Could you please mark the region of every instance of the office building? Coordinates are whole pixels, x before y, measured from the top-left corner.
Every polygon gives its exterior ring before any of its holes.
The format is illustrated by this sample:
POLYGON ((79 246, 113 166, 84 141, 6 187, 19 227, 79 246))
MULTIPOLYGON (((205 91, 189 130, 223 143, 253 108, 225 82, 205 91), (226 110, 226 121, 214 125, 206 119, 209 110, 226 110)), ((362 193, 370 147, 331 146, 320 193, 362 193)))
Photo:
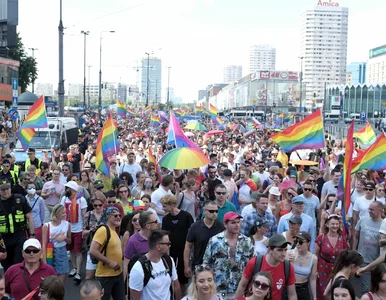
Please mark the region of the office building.
POLYGON ((346 72, 346 84, 351 85, 363 84, 366 80, 366 63, 364 62, 354 62, 352 63, 347 65, 346 72))
POLYGON ((17 42, 17 36, 18 14, 18 0, 0 0, 0 54, 3 56, 7 56, 8 47, 12 47, 16 46, 17 42))
POLYGON ((127 93, 128 89, 127 85, 120 83, 119 82, 117 86, 117 90, 118 100, 125 102, 127 101, 127 93))
POLYGON ((338 6, 333 2, 325 2, 319 1, 317 6, 306 8, 301 15, 300 38, 300 59, 299 63, 302 71, 302 99, 306 101, 301 106, 309 105, 312 101, 316 101, 317 106, 321 108, 324 98, 324 91, 325 85, 342 84, 346 83, 347 45, 348 21, 348 8, 338 6))
POLYGON ((249 64, 249 73, 253 73, 257 70, 275 70, 276 66, 276 49, 269 45, 264 44, 262 45, 253 45, 250 47, 249 64))
POLYGON ((235 82, 242 78, 242 66, 238 65, 228 65, 224 67, 223 82, 226 83, 230 83, 235 82))
POLYGON ((142 59, 142 69, 141 67, 142 72, 141 89, 144 96, 144 103, 147 97, 147 92, 149 92, 148 99, 150 104, 155 104, 160 103, 161 96, 162 78, 162 63, 161 59, 154 57, 147 57, 147 56, 142 59), (149 83, 149 90, 147 87, 149 83), (149 71, 149 76, 147 75, 149 71))
POLYGON ((198 99, 196 100, 200 100, 205 98, 207 93, 207 91, 205 90, 199 90, 198 93, 198 99))
POLYGON ((379 47, 371 49, 369 52, 369 59, 367 63, 366 78, 367 83, 372 84, 382 83, 386 83, 386 45, 384 45, 379 47))
POLYGON ((41 95, 48 96, 53 96, 54 94, 53 84, 49 83, 38 83, 37 85, 35 94, 39 96, 41 95))

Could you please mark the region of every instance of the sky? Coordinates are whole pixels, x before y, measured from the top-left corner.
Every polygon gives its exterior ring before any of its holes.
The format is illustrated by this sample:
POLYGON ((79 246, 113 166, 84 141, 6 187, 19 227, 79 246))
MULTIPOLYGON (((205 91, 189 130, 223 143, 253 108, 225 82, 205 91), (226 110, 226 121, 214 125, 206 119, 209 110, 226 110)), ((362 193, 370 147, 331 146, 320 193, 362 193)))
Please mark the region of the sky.
MULTIPOLYGON (((64 43, 64 74, 66 90, 69 83, 83 83, 83 68, 84 38, 80 31, 90 31, 87 41, 87 65, 91 65, 90 80, 92 85, 98 83, 100 32, 114 30, 116 33, 103 33, 102 48, 102 81, 136 84, 136 75, 135 68, 145 56, 145 52, 149 52, 162 59, 162 84, 164 92, 167 87, 167 69, 170 65, 170 87, 174 88, 176 96, 182 97, 185 103, 197 100, 198 89, 205 89, 207 85, 222 82, 224 65, 235 64, 243 66, 243 76, 248 73, 249 46, 256 44, 270 44, 276 48, 276 70, 300 70, 299 56, 300 16, 303 9, 317 4, 317 0, 128 0, 63 0, 63 23, 65 28, 64 43)), ((58 46, 59 0, 19 0, 19 23, 18 30, 26 48, 38 48, 34 55, 38 62, 39 76, 35 83, 53 83, 56 90, 58 81, 58 46)), ((348 47, 348 63, 356 61, 367 61, 369 49, 386 44, 382 31, 386 26, 386 2, 382 0, 341 0, 338 5, 349 8, 348 47)))

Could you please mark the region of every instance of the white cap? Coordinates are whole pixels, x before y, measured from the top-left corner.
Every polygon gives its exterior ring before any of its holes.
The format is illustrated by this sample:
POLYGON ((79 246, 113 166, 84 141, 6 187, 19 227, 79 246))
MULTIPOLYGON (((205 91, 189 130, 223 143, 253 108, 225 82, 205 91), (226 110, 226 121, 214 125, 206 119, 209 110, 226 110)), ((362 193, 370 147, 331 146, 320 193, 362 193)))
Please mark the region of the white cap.
POLYGON ((68 187, 73 190, 77 192, 79 188, 77 183, 74 181, 70 181, 66 183, 65 186, 66 187, 68 187))
POLYGON ((27 249, 29 247, 33 247, 40 250, 41 249, 41 245, 39 241, 40 240, 38 240, 34 238, 30 238, 24 242, 23 247, 23 251, 27 249))
POLYGON ((281 194, 278 187, 273 186, 273 187, 270 188, 269 193, 275 195, 280 196, 281 194))

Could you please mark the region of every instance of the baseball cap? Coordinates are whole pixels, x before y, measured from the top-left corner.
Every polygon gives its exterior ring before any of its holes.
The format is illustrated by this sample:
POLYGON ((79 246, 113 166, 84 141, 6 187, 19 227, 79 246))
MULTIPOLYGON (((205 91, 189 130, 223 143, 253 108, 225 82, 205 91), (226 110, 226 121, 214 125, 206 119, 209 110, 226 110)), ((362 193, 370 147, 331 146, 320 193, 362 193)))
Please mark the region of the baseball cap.
POLYGON ((66 183, 65 186, 65 187, 69 187, 71 189, 75 191, 78 191, 79 187, 77 183, 74 181, 70 181, 66 183))
POLYGON ((93 184, 96 189, 103 188, 104 188, 104 184, 102 180, 95 180, 93 184))
POLYGON ((279 247, 281 248, 286 246, 289 244, 290 244, 282 234, 275 234, 271 236, 268 241, 268 247, 279 247))
POLYGON ((255 225, 259 227, 263 227, 268 228, 272 226, 271 222, 268 220, 264 218, 257 218, 255 225))
POLYGON ((12 158, 12 155, 8 153, 8 154, 5 155, 5 158, 12 158))
POLYGON ((224 223, 229 222, 227 221, 232 221, 239 218, 240 219, 242 219, 241 215, 240 215, 235 212, 227 212, 224 216, 224 220, 223 218, 224 223))
POLYGON ((269 193, 273 195, 280 196, 281 194, 278 187, 274 186, 270 188, 269 193))
POLYGON ((112 184, 114 185, 118 185, 124 182, 123 181, 121 178, 117 177, 116 177, 112 180, 112 184))
POLYGON ((7 180, 2 180, 0 183, 0 190, 2 190, 6 189, 11 188, 11 183, 7 180))
POLYGON ((288 219, 288 223, 289 222, 292 224, 302 224, 302 220, 301 216, 297 215, 293 215, 288 219))
POLYGON ((292 204, 299 203, 305 203, 305 199, 304 198, 300 196, 295 196, 297 197, 293 197, 292 200, 292 204))
POLYGON ((296 233, 296 237, 303 239, 306 239, 307 241, 311 241, 311 236, 308 232, 304 231, 299 231, 297 235, 296 233))
POLYGON ((365 188, 370 188, 375 189, 375 184, 372 182, 368 182, 365 184, 365 188))
POLYGON ((27 152, 28 153, 35 153, 36 152, 34 148, 29 148, 27 152))
POLYGON ((138 210, 143 210, 145 209, 145 205, 143 201, 141 200, 134 200, 133 208, 135 211, 138 210))
POLYGON ((38 239, 32 238, 30 238, 24 242, 23 247, 23 251, 27 249, 29 247, 33 247, 40 250, 41 248, 41 244, 38 239))

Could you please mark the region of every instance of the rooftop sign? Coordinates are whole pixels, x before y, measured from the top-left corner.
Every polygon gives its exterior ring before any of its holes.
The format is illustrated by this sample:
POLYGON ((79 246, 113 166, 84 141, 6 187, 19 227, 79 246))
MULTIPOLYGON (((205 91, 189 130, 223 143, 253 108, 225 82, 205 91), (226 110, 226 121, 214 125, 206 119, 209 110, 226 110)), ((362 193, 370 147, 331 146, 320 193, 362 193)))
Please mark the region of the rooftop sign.
POLYGON ((386 54, 386 45, 384 45, 379 47, 371 49, 370 48, 369 54, 369 58, 371 58, 382 55, 386 54))

